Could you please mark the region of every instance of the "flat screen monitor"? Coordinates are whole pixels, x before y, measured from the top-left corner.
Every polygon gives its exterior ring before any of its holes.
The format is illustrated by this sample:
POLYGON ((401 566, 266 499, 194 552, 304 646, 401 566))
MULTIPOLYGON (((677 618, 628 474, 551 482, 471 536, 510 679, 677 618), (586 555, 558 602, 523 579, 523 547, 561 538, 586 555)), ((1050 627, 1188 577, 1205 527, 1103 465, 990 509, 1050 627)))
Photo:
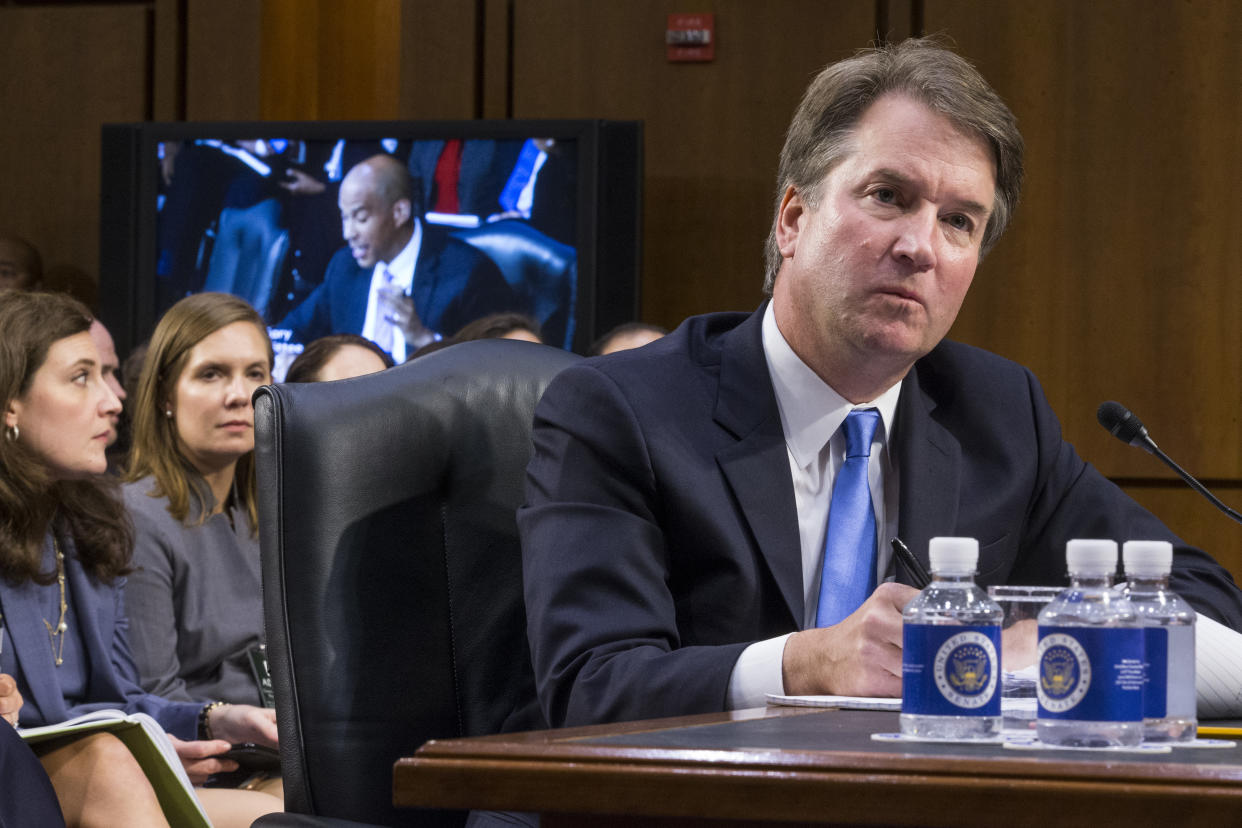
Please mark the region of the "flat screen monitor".
POLYGON ((335 122, 153 123, 105 125, 102 132, 101 313, 123 354, 148 338, 161 314, 182 297, 201 291, 222 291, 245 297, 266 320, 277 356, 277 378, 310 340, 333 333, 371 334, 384 311, 375 296, 381 280, 394 279, 430 338, 448 337, 476 317, 509 311, 531 315, 541 326, 545 343, 582 352, 602 333, 638 316, 641 228, 642 134, 640 123, 596 120, 550 121, 475 121, 449 122, 335 122), (368 183, 374 189, 390 188, 397 169, 409 197, 408 221, 386 209, 379 215, 344 216, 340 196, 353 168, 365 160, 390 172, 387 183, 368 183), (390 250, 394 273, 377 253, 396 225, 407 227, 400 251, 390 250))

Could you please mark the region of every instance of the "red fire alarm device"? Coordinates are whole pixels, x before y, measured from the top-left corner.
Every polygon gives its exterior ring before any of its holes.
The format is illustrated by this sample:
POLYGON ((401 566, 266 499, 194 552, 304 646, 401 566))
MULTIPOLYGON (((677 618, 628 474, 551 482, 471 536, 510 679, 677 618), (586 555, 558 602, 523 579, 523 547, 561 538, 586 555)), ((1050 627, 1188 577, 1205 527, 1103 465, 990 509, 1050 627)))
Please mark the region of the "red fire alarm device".
POLYGON ((669 14, 665 37, 667 58, 671 62, 708 62, 714 59, 715 36, 714 29, 714 14, 708 13, 690 14, 689 13, 669 14))

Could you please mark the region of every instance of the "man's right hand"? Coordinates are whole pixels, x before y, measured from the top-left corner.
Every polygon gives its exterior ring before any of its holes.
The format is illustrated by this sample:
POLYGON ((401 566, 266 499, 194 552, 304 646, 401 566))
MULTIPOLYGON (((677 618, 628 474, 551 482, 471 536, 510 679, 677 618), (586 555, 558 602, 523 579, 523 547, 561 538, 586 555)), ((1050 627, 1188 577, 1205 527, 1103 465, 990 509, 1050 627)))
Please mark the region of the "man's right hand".
POLYGON ((408 353, 411 354, 419 348, 435 340, 435 334, 423 324, 419 318, 412 298, 405 294, 397 287, 385 286, 378 289, 377 294, 380 301, 380 314, 397 328, 405 338, 408 353))
POLYGON ((883 584, 851 615, 835 626, 804 630, 789 637, 784 648, 782 668, 785 693, 789 695, 817 695, 824 694, 900 698, 902 689, 902 610, 918 593, 918 589, 894 582, 883 584))
POLYGON ((321 182, 303 171, 295 169, 288 169, 286 178, 278 183, 279 187, 294 195, 312 196, 321 194, 326 191, 326 186, 321 182))

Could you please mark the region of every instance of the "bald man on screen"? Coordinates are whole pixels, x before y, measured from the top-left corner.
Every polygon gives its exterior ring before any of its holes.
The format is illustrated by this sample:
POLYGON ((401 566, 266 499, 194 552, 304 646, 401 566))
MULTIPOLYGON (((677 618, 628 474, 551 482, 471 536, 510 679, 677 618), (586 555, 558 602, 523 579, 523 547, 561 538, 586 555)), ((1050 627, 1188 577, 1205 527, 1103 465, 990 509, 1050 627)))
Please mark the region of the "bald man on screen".
POLYGON ((330 260, 322 283, 298 306, 274 327, 292 330, 294 339, 302 342, 337 333, 359 334, 375 341, 399 363, 420 346, 441 336, 451 335, 468 322, 492 312, 514 307, 517 300, 500 272, 488 257, 439 226, 422 222, 406 167, 391 156, 380 154, 354 165, 342 181, 338 200, 345 246, 330 260))

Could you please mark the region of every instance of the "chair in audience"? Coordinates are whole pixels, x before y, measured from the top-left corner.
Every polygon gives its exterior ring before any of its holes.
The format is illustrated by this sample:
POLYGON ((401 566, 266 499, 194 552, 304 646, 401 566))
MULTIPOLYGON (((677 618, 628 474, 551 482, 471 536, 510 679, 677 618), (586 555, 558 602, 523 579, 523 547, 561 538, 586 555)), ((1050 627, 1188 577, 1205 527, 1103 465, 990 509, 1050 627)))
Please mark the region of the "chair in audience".
POLYGON ((495 262, 505 279, 524 302, 526 311, 539 322, 544 342, 564 348, 571 347, 574 333, 572 312, 576 298, 577 255, 574 249, 547 236, 523 220, 508 219, 456 231, 452 234, 480 250, 495 262))
POLYGON ((267 650, 276 693, 287 813, 259 820, 263 826, 346 824, 292 816, 298 814, 390 825, 430 826, 461 825, 464 813, 400 810, 392 808, 392 764, 430 739, 545 727, 535 696, 527 643, 515 509, 522 501, 533 409, 550 378, 579 357, 548 346, 505 340, 466 342, 384 372, 336 382, 267 386, 255 393, 255 421, 267 650))
POLYGON ((289 246, 289 232, 280 225, 281 208, 279 200, 267 199, 247 208, 224 208, 220 215, 203 290, 230 293, 243 297, 262 315, 266 315, 273 289, 281 271, 289 246))

